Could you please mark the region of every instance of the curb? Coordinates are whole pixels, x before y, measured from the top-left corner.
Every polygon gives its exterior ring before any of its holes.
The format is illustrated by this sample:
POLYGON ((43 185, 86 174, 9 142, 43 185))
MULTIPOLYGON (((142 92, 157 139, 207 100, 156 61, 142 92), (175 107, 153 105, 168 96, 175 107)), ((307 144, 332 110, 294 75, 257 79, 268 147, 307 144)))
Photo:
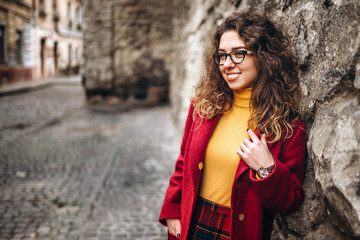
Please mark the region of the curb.
POLYGON ((0 97, 1 97, 14 94, 27 92, 40 89, 46 88, 55 84, 58 85, 77 85, 81 84, 81 77, 79 76, 77 77, 62 78, 52 79, 44 79, 33 82, 26 82, 16 83, 11 85, 5 86, 0 87, 0 97))

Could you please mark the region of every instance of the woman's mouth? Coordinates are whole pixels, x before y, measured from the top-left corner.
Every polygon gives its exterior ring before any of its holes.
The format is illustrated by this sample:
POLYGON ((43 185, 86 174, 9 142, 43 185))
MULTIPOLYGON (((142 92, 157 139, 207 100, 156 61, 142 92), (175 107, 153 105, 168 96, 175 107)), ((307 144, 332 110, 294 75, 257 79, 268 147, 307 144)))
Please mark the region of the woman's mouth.
POLYGON ((241 73, 231 73, 229 74, 228 72, 227 77, 229 81, 233 81, 236 80, 241 73))

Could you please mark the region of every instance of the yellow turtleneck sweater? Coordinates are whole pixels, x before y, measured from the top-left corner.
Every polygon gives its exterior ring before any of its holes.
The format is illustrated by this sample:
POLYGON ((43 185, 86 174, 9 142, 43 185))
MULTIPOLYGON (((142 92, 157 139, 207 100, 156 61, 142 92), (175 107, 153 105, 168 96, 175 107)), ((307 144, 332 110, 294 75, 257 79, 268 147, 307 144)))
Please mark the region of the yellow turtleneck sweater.
POLYGON ((201 179, 199 194, 201 197, 216 203, 231 207, 231 194, 232 186, 237 168, 240 160, 237 150, 244 139, 249 137, 247 131, 250 112, 249 104, 251 95, 251 88, 247 88, 239 91, 234 91, 234 98, 232 108, 222 115, 209 141, 205 156, 204 166, 201 179))

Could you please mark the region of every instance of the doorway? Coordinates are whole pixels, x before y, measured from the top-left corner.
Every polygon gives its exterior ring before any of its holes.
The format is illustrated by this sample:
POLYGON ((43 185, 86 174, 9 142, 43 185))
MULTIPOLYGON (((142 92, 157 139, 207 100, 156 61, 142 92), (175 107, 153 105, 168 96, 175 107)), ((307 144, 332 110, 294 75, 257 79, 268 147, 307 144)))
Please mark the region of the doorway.
POLYGON ((45 46, 46 40, 45 38, 42 38, 40 44, 41 45, 40 48, 40 53, 41 69, 41 77, 44 77, 45 73, 45 52, 46 44, 45 46))
POLYGON ((58 74, 58 54, 57 56, 58 52, 58 44, 57 40, 54 44, 54 64, 55 76, 59 75, 58 74))

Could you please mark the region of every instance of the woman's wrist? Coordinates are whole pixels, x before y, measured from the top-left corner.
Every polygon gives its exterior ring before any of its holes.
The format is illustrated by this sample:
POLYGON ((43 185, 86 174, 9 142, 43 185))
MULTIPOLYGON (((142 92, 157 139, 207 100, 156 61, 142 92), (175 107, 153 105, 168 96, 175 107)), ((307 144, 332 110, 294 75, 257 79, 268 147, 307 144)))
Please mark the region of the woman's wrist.
POLYGON ((275 167, 275 164, 274 164, 270 166, 265 168, 264 167, 260 167, 256 172, 256 178, 258 179, 260 179, 258 178, 263 179, 267 177, 270 176, 273 171, 275 167))

